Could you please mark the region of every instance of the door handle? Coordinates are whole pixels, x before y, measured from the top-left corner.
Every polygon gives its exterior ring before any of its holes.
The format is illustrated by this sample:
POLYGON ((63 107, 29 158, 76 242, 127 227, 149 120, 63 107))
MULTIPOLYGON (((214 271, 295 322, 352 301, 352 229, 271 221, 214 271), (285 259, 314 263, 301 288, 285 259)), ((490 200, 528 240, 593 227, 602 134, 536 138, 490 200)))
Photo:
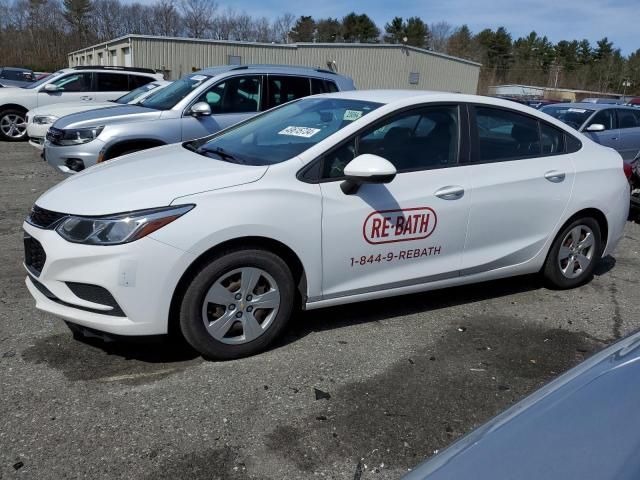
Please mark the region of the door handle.
POLYGON ((93 97, 87 96, 82 96, 81 99, 83 101, 88 101, 93 100, 93 97))
POLYGON ((442 199, 447 200, 456 200, 462 198, 464 195, 464 191, 463 187, 459 186, 449 186, 438 189, 434 194, 434 195, 442 199))
POLYGON ((545 173, 544 177, 549 181, 555 183, 559 183, 565 180, 566 174, 563 172, 553 170, 545 173))

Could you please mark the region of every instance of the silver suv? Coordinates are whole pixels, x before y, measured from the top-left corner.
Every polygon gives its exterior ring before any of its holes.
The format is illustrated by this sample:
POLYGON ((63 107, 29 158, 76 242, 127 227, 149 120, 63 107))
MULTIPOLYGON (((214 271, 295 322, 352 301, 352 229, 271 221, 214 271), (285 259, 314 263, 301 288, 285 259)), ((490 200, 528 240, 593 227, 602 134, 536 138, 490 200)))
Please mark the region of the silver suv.
POLYGON ((352 79, 327 70, 310 68, 272 65, 246 65, 208 68, 185 76, 168 87, 149 97, 136 106, 129 105, 74 114, 60 118, 50 129, 45 142, 44 157, 49 164, 66 174, 72 174, 100 162, 133 152, 167 144, 196 139, 214 133, 260 112, 308 95, 356 89, 352 79))

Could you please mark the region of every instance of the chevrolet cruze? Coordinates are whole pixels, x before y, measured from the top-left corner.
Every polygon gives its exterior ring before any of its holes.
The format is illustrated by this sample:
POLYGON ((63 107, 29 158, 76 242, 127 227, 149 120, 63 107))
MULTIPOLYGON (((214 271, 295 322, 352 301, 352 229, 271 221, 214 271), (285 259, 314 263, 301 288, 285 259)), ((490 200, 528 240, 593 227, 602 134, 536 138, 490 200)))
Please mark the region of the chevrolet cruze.
POLYGON ((628 213, 629 190, 619 153, 598 145, 552 117, 508 101, 467 95, 412 91, 352 91, 308 97, 282 105, 204 139, 139 152, 91 168, 55 186, 38 199, 24 225, 26 283, 39 308, 65 319, 73 330, 96 330, 118 335, 144 335, 180 332, 205 358, 228 359, 253 354, 266 348, 283 330, 295 308, 311 309, 537 272, 554 288, 573 288, 588 280, 599 257, 611 253, 621 237, 628 213))

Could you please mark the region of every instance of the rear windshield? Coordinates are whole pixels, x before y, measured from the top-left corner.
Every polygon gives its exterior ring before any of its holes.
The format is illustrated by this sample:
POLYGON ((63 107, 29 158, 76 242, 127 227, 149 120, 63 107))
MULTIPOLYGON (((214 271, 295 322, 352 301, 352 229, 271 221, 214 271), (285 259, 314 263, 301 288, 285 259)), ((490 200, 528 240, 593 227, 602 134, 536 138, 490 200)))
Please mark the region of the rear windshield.
POLYGON ((552 105, 543 107, 541 111, 554 117, 575 129, 579 129, 586 121, 590 117, 594 110, 576 107, 552 105))
POLYGON ((162 90, 141 101, 139 105, 149 108, 160 110, 169 110, 201 85, 212 77, 207 75, 197 74, 192 74, 174 82, 170 85, 162 90))
POLYGON ((379 107, 382 104, 357 100, 307 97, 269 111, 209 140, 201 140, 184 145, 203 155, 231 162, 253 165, 269 165, 279 163, 294 157, 346 126, 379 107))

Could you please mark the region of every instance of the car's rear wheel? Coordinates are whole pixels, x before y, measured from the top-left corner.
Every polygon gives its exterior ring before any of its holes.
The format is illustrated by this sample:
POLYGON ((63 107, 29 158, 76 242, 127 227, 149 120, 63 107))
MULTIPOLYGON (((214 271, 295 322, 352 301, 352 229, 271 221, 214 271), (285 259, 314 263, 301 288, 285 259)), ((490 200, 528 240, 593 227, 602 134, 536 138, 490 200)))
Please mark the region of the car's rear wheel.
POLYGON ((8 109, 0 111, 0 140, 9 141, 23 141, 27 140, 27 133, 26 112, 16 109, 8 109))
POLYGON ((602 249, 601 230, 597 221, 590 217, 583 217, 575 220, 566 225, 556 238, 547 257, 543 270, 543 275, 550 286, 562 289, 572 288, 581 285, 590 279, 596 264, 601 259, 602 249))
POLYGON ((180 325, 182 333, 191 346, 207 358, 221 360, 237 358, 252 355, 266 349, 280 334, 291 316, 294 304, 295 288, 293 277, 285 262, 275 254, 264 250, 248 249, 229 252, 212 260, 197 273, 187 287, 180 308, 180 325))

